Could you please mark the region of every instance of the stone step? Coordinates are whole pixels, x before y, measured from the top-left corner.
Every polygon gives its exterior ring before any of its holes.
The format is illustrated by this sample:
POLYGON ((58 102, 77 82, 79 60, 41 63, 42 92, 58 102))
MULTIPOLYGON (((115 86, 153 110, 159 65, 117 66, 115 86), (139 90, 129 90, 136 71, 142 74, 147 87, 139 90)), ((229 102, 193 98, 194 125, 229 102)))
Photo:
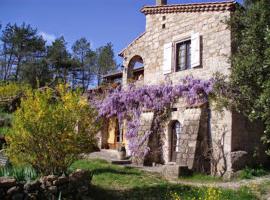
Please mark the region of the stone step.
POLYGON ((125 165, 133 163, 130 161, 132 160, 127 159, 129 160, 116 160, 112 159, 111 162, 112 164, 121 165, 125 165))
POLYGON ((162 170, 162 174, 165 178, 172 179, 177 178, 181 176, 188 176, 192 174, 192 171, 188 169, 188 166, 171 165, 164 165, 162 170))

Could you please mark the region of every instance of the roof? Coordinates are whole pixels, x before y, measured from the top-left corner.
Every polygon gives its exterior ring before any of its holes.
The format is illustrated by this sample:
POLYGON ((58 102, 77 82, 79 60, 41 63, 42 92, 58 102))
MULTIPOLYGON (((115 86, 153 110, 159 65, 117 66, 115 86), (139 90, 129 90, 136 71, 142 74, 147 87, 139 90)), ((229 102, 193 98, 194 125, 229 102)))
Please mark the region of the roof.
POLYGON ((103 78, 121 78, 122 77, 122 73, 124 72, 120 71, 116 71, 118 72, 114 72, 104 75, 103 78))
MULTIPOLYGON (((104 75, 103 78, 112 78, 113 79, 118 78, 122 78, 123 72, 121 71, 116 71, 118 72, 114 72, 109 74, 104 75)), ((134 74, 135 73, 140 72, 144 70, 144 67, 143 66, 138 68, 133 69, 134 74)))
POLYGON ((145 15, 152 14, 163 14, 172 13, 191 12, 200 12, 219 11, 233 11, 235 8, 236 2, 234 1, 225 1, 223 2, 209 2, 199 3, 179 4, 164 5, 156 6, 146 6, 141 9, 141 12, 145 14, 145 15))
POLYGON ((124 52, 128 47, 132 46, 133 42, 134 43, 142 37, 145 33, 144 31, 143 33, 142 33, 136 38, 125 48, 118 54, 119 56, 123 57, 123 54, 124 52))

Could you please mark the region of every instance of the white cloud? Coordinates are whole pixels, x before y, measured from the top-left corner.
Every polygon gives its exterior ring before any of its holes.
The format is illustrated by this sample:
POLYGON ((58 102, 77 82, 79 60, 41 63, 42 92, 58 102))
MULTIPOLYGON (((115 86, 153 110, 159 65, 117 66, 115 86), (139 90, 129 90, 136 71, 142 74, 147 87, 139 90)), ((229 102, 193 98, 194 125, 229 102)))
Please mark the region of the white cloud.
POLYGON ((49 34, 45 32, 40 32, 39 35, 41 35, 45 41, 49 44, 51 44, 54 40, 55 42, 56 36, 53 34, 49 34))

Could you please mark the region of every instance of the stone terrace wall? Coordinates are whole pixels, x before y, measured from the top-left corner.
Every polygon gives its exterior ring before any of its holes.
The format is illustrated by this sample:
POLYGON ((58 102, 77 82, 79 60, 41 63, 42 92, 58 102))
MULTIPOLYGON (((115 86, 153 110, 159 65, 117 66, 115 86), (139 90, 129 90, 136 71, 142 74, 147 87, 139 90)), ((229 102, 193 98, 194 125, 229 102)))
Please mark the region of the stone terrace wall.
POLYGON ((14 178, 6 177, 0 177, 0 199, 3 200, 48 200, 48 199, 53 200, 57 200, 61 193, 62 199, 82 199, 89 194, 90 190, 90 182, 92 178, 91 172, 82 170, 78 170, 67 176, 62 176, 58 177, 53 175, 43 177, 38 180, 29 183, 17 182, 14 178))

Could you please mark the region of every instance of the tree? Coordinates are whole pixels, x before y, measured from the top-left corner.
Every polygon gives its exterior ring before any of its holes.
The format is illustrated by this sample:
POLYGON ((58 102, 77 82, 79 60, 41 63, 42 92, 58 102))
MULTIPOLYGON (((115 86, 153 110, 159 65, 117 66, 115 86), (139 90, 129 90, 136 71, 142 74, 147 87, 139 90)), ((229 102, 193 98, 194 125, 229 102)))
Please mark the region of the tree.
POLYGON ((96 119, 97 114, 93 108, 89 106, 87 98, 81 96, 79 91, 70 91, 65 85, 60 85, 54 90, 47 88, 42 90, 28 91, 26 97, 22 99, 20 108, 15 113, 11 131, 6 138, 8 143, 6 151, 13 164, 31 164, 36 170, 44 175, 53 174, 59 175, 67 171, 68 167, 77 159, 79 154, 92 152, 95 147, 96 142, 95 135, 98 132, 99 124, 96 119))
POLYGON ((41 59, 40 59, 27 62, 22 65, 22 69, 20 75, 22 81, 31 85, 33 87, 31 88, 36 88, 43 87, 49 83, 50 83, 53 78, 53 75, 45 58, 41 59))
POLYGON ((83 88, 85 91, 88 87, 92 78, 94 71, 95 63, 96 55, 95 57, 95 52, 92 51, 90 47, 90 43, 85 39, 87 38, 81 38, 74 43, 72 47, 73 53, 73 57, 78 67, 72 70, 73 78, 73 85, 77 84, 83 88))
POLYGON ((22 77, 19 77, 23 63, 27 62, 34 59, 40 55, 40 53, 45 52, 45 42, 42 37, 37 34, 37 29, 32 28, 30 25, 23 23, 20 27, 16 24, 12 25, 11 24, 7 24, 3 31, 0 39, 2 43, 1 64, 1 80, 13 79, 17 81, 22 77))
POLYGON ((111 43, 107 43, 106 45, 101 47, 97 49, 97 62, 96 73, 98 84, 99 85, 100 85, 102 78, 102 76, 111 71, 116 69, 116 62, 114 59, 114 55, 113 46, 111 43))
POLYGON ((238 9, 233 15, 230 24, 233 33, 232 38, 234 51, 232 57, 232 61, 231 86, 235 88, 234 101, 236 108, 247 116, 252 120, 257 119, 262 120, 265 124, 265 135, 263 138, 266 143, 270 144, 270 114, 269 110, 270 104, 270 79, 269 81, 270 73, 270 26, 270 0, 249 0, 244 2, 245 8, 238 9))
POLYGON ((53 42, 51 46, 48 47, 48 49, 47 58, 51 68, 53 71, 55 77, 54 78, 58 80, 63 80, 66 84, 68 81, 69 71, 71 70, 72 64, 71 56, 67 49, 66 45, 67 45, 63 36, 59 38, 58 38, 53 42))

